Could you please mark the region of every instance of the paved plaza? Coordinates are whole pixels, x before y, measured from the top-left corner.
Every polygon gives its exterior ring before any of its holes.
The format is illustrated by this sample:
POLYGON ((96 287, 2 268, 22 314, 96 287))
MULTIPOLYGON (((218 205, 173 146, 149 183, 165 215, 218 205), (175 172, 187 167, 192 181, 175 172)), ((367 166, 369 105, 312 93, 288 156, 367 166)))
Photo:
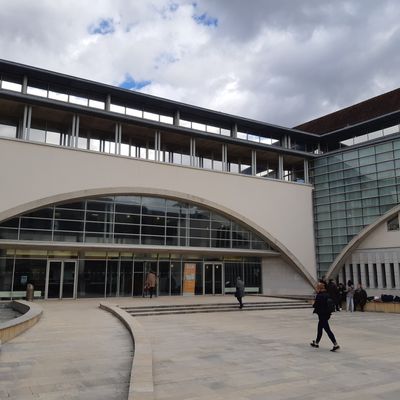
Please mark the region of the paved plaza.
MULTIPOLYGON (((315 336, 317 318, 310 309, 294 310, 241 311, 233 312, 135 317, 150 338, 153 356, 154 398, 158 400, 279 400, 283 399, 308 400, 320 399, 335 400, 398 400, 400 396, 400 366, 399 336, 400 316, 396 314, 337 312, 330 321, 342 349, 336 353, 329 352, 331 345, 324 333, 319 349, 310 348, 309 343, 315 336)), ((98 400, 126 399, 132 351, 131 339, 123 325, 112 315, 98 308, 99 300, 40 302, 44 309, 44 316, 35 327, 8 343, 3 344, 0 355, 0 399, 63 399, 98 400)), ((131 305, 184 303, 189 302, 232 302, 234 297, 220 297, 188 298, 123 299, 108 300, 110 304, 131 305)), ((245 297, 249 302, 257 298, 245 297)))
POLYGON ((127 400, 132 354, 132 343, 130 335, 122 323, 110 314, 98 308, 99 300, 65 301, 37 301, 44 310, 43 315, 37 324, 26 332, 2 345, 0 353, 0 399, 15 400, 127 400))

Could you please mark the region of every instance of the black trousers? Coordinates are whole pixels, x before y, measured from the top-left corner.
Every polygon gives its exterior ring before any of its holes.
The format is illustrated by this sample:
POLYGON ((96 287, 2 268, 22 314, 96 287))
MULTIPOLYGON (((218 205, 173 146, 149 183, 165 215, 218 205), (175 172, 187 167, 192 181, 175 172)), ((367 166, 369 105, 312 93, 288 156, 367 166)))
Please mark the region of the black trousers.
POLYGON ((336 340, 334 335, 330 328, 328 320, 329 320, 329 317, 327 318, 323 316, 319 316, 319 320, 317 330, 317 335, 316 342, 319 343, 321 339, 324 329, 327 334, 329 338, 332 342, 334 344, 336 344, 336 340))
POLYGON ((241 308, 243 307, 242 298, 243 297, 240 297, 236 296, 237 299, 240 305, 240 309, 241 308))

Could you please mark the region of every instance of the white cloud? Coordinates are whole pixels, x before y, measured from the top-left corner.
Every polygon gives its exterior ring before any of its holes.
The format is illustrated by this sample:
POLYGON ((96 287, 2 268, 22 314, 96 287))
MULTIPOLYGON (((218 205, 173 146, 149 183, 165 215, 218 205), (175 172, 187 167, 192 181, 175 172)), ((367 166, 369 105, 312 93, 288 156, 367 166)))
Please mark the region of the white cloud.
POLYGON ((191 0, 160 0, 136 1, 114 0, 12 0, 0 0, 0 53, 2 58, 106 83, 119 84, 129 75, 136 81, 152 81, 151 85, 146 86, 141 90, 155 95, 204 107, 287 126, 293 125, 396 88, 400 85, 399 67, 400 5, 396 0, 339 0, 334 3, 328 0, 254 0, 247 2, 240 0, 196 0, 196 7, 191 0), (96 32, 102 21, 108 21, 112 26, 105 25, 96 32))

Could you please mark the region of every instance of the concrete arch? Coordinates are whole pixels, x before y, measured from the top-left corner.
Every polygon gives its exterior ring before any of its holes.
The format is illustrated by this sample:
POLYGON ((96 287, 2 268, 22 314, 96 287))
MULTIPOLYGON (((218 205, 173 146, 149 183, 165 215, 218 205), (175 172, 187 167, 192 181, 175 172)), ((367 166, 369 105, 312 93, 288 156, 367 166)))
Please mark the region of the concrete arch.
POLYGON ((345 260, 359 245, 362 241, 382 224, 386 223, 388 220, 400 212, 400 204, 399 204, 380 217, 374 222, 366 227, 355 236, 345 247, 341 252, 335 259, 331 265, 326 275, 327 278, 330 278, 338 273, 340 268, 345 260))
POLYGON ((51 204, 67 201, 74 201, 85 198, 90 197, 106 195, 150 195, 191 202, 211 209, 223 214, 256 232, 267 242, 279 250, 283 259, 295 268, 298 273, 305 278, 311 286, 315 286, 315 280, 293 253, 291 252, 280 242, 267 231, 254 222, 246 218, 234 211, 220 204, 217 204, 209 200, 181 192, 166 190, 154 189, 146 187, 115 187, 113 188, 98 188, 58 194, 30 202, 11 208, 0 213, 0 222, 27 212, 44 207, 51 204))

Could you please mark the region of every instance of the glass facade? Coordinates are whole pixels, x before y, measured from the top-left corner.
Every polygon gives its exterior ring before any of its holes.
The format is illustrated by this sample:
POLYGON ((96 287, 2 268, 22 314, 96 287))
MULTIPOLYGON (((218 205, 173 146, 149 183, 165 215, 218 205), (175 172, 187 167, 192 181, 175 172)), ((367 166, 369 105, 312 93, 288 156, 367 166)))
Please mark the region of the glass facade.
POLYGON ((0 239, 15 240, 30 240, 52 242, 73 242, 136 245, 195 247, 267 250, 272 249, 259 236, 237 223, 219 214, 196 205, 173 200, 156 197, 138 196, 107 196, 48 206, 6 221, 0 224, 0 239))
POLYGON ((379 217, 398 204, 400 200, 400 139, 393 140, 354 149, 345 150, 318 157, 314 162, 311 178, 315 188, 314 195, 314 207, 318 270, 320 277, 326 273, 334 259, 349 242, 356 235, 365 227, 371 224, 379 217))
POLYGON ((159 296, 182 295, 183 285, 183 272, 185 264, 195 264, 195 295, 210 294, 223 294, 233 287, 237 277, 242 276, 247 287, 251 287, 261 294, 261 259, 256 257, 237 257, 233 259, 228 257, 212 258, 212 261, 202 256, 184 256, 173 254, 138 254, 123 252, 108 252, 104 251, 63 254, 64 258, 60 258, 62 252, 22 250, 9 250, 0 250, 0 299, 5 292, 5 297, 9 297, 8 292, 25 292, 28 283, 34 284, 35 291, 40 291, 42 298, 85 298, 127 296, 142 296, 146 274, 152 269, 157 275, 157 285, 156 292, 159 296), (207 269, 210 265, 219 266, 219 275, 207 276, 207 269), (208 286, 219 284, 219 291, 215 293, 208 293, 208 286))

